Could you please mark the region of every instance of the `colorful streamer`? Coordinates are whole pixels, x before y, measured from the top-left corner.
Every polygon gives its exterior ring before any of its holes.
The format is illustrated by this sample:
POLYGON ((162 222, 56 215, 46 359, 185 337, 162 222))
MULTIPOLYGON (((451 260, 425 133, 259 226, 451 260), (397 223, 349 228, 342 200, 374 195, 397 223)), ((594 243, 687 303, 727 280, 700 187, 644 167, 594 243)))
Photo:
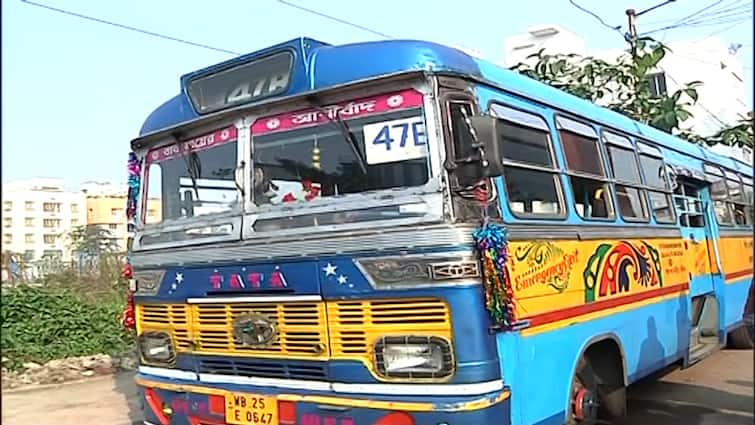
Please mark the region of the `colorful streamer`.
MULTIPOLYGON (((128 159, 128 187, 126 211, 128 230, 133 231, 135 227, 136 219, 136 213, 140 189, 141 167, 142 163, 134 152, 130 152, 128 159)), ((133 274, 133 270, 128 255, 120 276, 129 283, 126 307, 121 317, 121 324, 128 330, 134 330, 136 325, 135 317, 134 288, 132 288, 133 274)))
POLYGON ((495 326, 500 329, 505 330, 512 329, 516 322, 513 294, 507 263, 509 258, 508 249, 507 232, 505 228, 490 223, 485 219, 481 228, 476 231, 473 235, 481 260, 483 268, 483 279, 486 307, 495 326))

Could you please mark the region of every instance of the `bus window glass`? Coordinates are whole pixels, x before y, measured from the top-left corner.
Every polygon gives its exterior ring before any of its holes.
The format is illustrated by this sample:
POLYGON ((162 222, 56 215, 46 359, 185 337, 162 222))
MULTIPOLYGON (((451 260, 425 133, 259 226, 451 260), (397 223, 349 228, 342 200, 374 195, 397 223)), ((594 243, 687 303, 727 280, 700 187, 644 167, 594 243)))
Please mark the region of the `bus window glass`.
POLYGON ((608 149, 608 153, 613 173, 616 180, 637 184, 641 183, 639 171, 634 152, 630 150, 621 148, 609 144, 608 149))
POLYGON ((571 176, 570 179, 576 210, 581 217, 587 219, 601 219, 612 218, 614 214, 611 203, 610 190, 608 184, 601 181, 574 176, 571 176))
POLYGON ((734 202, 738 202, 745 203, 745 196, 742 189, 741 183, 736 175, 730 175, 727 172, 727 176, 726 185, 728 190, 729 196, 729 201, 734 202))
POLYGON ((562 202, 560 182, 554 163, 548 129, 546 122, 539 116, 500 105, 494 105, 490 108, 500 120, 498 128, 504 159, 504 180, 510 209, 516 216, 543 216, 547 217, 562 216, 565 212, 562 202))
POLYGON ((670 199, 670 195, 661 192, 649 191, 650 204, 655 220, 659 223, 673 223, 675 220, 674 211, 670 199))
POLYGON ((562 215, 562 209, 559 196, 558 185, 559 180, 556 174, 523 168, 513 167, 505 167, 504 174, 509 204, 513 213, 517 215, 538 215, 555 216, 562 215))
POLYGON ((234 172, 236 167, 237 147, 235 140, 231 142, 220 141, 207 142, 211 136, 203 136, 196 139, 153 150, 148 154, 149 166, 147 176, 148 183, 146 195, 148 199, 161 199, 161 214, 147 215, 148 222, 153 223, 168 220, 213 214, 229 211, 239 206, 240 195, 234 179, 234 172), (201 138, 205 143, 196 142, 201 138))
POLYGON ((753 181, 751 178, 742 176, 743 187, 745 202, 752 205, 754 200, 753 197, 753 181))
POLYGON ((654 188, 667 189, 668 187, 665 168, 662 159, 641 154, 640 157, 640 162, 645 180, 646 185, 654 188))
POLYGON ((719 200, 715 200, 713 203, 717 221, 721 225, 733 225, 734 221, 729 207, 729 203, 719 200))
MULTIPOLYGON (((380 190, 421 186, 429 180, 429 165, 427 155, 427 140, 422 109, 416 107, 407 109, 345 120, 345 131, 336 122, 326 121, 318 125, 280 130, 276 127, 271 128, 270 123, 278 124, 282 119, 277 117, 259 119, 253 126, 253 200, 257 206, 314 201, 322 198, 380 190), (344 132, 352 133, 348 137, 344 132)), ((301 116, 314 113, 292 113, 296 120, 302 120, 301 116)))
POLYGON ((160 164, 152 163, 149 167, 147 173, 148 178, 147 189, 149 193, 149 197, 145 203, 146 207, 142 211, 144 219, 143 222, 147 224, 159 223, 161 220, 157 210, 155 207, 156 202, 159 206, 162 196, 161 197, 162 183, 162 176, 160 164))
POLYGON ((605 173, 599 148, 597 134, 591 126, 569 119, 559 117, 555 120, 559 129, 559 134, 568 170, 572 173, 579 173, 579 175, 570 175, 570 181, 576 210, 581 217, 587 219, 605 219, 614 217, 611 202, 610 189, 605 180, 605 173), (585 177, 585 175, 594 176, 594 179, 585 177))
POLYGON ((547 124, 542 118, 532 114, 499 105, 493 105, 492 110, 497 117, 502 119, 499 129, 503 155, 505 160, 545 167, 552 168, 554 164, 547 124))
POLYGON ((704 168, 706 175, 706 179, 710 184, 710 190, 711 198, 715 200, 724 200, 728 198, 727 186, 721 170, 717 167, 705 163, 704 168))
POLYGON ((597 134, 590 126, 574 121, 558 117, 557 123, 559 130, 559 136, 562 144, 567 166, 570 170, 601 177, 605 176, 602 164, 602 161, 597 142, 597 134))
POLYGON ((623 218, 636 221, 647 221, 647 214, 645 204, 644 193, 638 189, 617 184, 616 189, 619 210, 623 218))

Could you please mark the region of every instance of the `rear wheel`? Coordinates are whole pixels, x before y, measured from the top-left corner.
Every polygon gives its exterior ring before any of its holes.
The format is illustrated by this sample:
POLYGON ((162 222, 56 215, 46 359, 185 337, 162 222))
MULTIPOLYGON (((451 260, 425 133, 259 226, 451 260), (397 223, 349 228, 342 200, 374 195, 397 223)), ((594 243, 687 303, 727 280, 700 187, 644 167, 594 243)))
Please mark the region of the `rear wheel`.
POLYGON ((755 339, 753 335, 753 324, 752 320, 746 320, 744 325, 729 333, 728 340, 730 347, 738 349, 750 349, 755 348, 755 339))

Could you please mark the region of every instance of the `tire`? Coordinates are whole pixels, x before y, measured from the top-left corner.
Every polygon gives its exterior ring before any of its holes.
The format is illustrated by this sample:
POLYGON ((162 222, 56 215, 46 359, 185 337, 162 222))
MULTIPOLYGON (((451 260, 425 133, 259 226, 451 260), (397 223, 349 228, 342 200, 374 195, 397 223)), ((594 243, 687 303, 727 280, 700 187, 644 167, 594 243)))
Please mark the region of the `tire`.
POLYGON ((755 338, 753 335, 753 325, 751 321, 745 321, 745 324, 730 332, 728 336, 729 347, 737 349, 751 349, 755 348, 755 338))
POLYGON ((579 362, 571 383, 569 416, 567 422, 568 425, 593 425, 597 423, 597 406, 593 412, 590 408, 584 409, 584 404, 585 397, 597 400, 598 389, 597 376, 593 369, 583 356, 579 362))

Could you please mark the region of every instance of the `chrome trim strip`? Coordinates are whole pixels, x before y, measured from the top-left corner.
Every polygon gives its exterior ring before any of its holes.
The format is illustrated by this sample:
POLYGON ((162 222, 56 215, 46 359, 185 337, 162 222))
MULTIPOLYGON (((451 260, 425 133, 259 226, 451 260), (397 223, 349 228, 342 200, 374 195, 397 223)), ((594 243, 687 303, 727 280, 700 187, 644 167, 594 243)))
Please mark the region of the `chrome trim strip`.
MULTIPOLYGON (((156 267, 170 265, 201 264, 211 264, 219 262, 236 262, 273 259, 277 261, 312 256, 346 255, 359 253, 378 254, 390 250, 438 249, 452 247, 472 248, 473 242, 472 234, 478 225, 470 224, 458 225, 441 224, 435 225, 393 226, 379 229, 371 228, 339 232, 313 233, 300 236, 291 235, 283 241, 274 237, 258 238, 239 242, 218 244, 201 249, 184 247, 160 250, 133 252, 131 260, 134 267, 156 267)), ((511 240, 559 239, 578 240, 589 240, 609 238, 681 238, 681 231, 677 228, 654 227, 575 225, 560 225, 519 223, 506 225, 511 240)))
POLYGON ((315 302, 322 301, 322 297, 319 295, 303 295, 299 296, 262 296, 230 297, 224 297, 216 298, 212 297, 202 298, 187 298, 187 304, 193 304, 234 303, 258 303, 281 302, 315 302))
POLYGON ((181 370, 165 368, 146 366, 139 366, 138 371, 140 373, 162 377, 176 379, 193 380, 197 380, 197 374, 193 372, 181 370))
POLYGON ((589 240, 611 238, 668 238, 681 237, 681 229, 674 227, 642 227, 607 225, 603 226, 593 225, 557 225, 536 223, 532 224, 517 223, 506 225, 510 240, 556 239, 589 240))
POLYGON ((138 372, 163 377, 175 377, 182 373, 192 376, 192 378, 177 378, 197 381, 206 383, 251 385, 295 389, 304 389, 318 391, 331 391, 341 393, 385 395, 423 395, 432 394, 442 396, 452 396, 480 395, 502 390, 504 382, 500 379, 491 381, 468 384, 358 384, 290 379, 247 377, 218 374, 206 374, 200 373, 197 378, 196 373, 176 370, 141 366, 138 372))
POLYGON ((743 236, 752 236, 753 230, 752 228, 727 228, 719 225, 719 236, 723 237, 728 236, 742 237, 743 236))
POLYGON ((427 226, 416 225, 412 226, 396 226, 384 228, 377 231, 366 226, 359 230, 311 234, 297 237, 293 235, 282 240, 278 238, 259 238, 231 244, 224 243, 200 249, 187 247, 149 251, 133 252, 130 262, 136 267, 156 267, 160 266, 225 262, 237 262, 253 260, 270 259, 279 260, 315 256, 351 254, 360 252, 375 253, 390 250, 428 249, 462 245, 468 247, 473 244, 472 233, 476 226, 431 225, 427 226))
POLYGON ((498 380, 469 384, 365 384, 332 383, 332 387, 333 391, 342 393, 369 394, 416 395, 424 395, 431 394, 441 396, 455 396, 478 395, 485 394, 501 390, 503 389, 503 380, 498 380))

